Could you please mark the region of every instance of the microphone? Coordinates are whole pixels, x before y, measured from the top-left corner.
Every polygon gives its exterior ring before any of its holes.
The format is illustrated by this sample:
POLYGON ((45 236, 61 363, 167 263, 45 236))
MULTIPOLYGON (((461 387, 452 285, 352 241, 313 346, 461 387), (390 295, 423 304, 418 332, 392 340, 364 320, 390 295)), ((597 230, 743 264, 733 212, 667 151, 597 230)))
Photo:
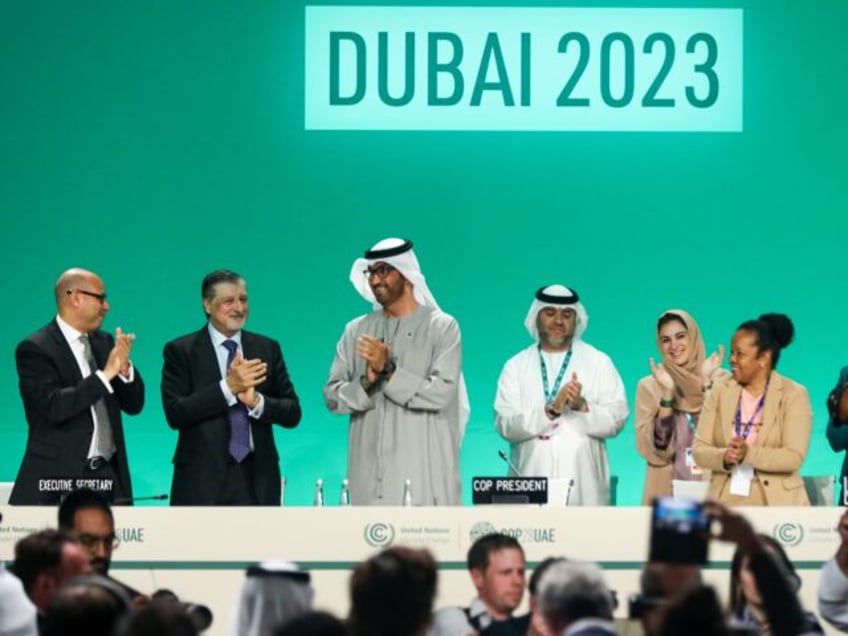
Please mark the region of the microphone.
POLYGON ((119 498, 112 501, 111 504, 114 505, 122 505, 132 503, 139 501, 152 500, 160 500, 160 501, 169 499, 169 495, 164 493, 153 495, 148 496, 132 497, 119 498))
POLYGON ((516 467, 510 460, 504 451, 501 448, 498 452, 499 457, 506 462, 516 475, 516 476, 523 477, 521 473, 516 467))
POLYGON ((574 485, 574 479, 570 477, 568 484, 567 494, 566 495, 565 506, 569 506, 571 492, 574 485))

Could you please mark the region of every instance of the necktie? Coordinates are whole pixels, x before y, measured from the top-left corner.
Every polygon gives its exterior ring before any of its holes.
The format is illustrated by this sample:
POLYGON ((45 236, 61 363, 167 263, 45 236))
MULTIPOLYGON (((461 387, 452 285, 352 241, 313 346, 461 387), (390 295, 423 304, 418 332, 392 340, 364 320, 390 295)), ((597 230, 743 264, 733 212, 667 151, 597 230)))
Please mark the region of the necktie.
MULTIPOLYGON (((101 398, 93 405, 95 417, 94 418, 94 436, 95 440, 94 449, 94 456, 99 456, 103 457, 107 460, 111 459, 114 452, 114 444, 107 406, 104 398, 101 398)), ((89 375, 97 371, 98 366, 93 356, 92 350, 89 338, 87 334, 82 334, 79 339, 82 344, 85 359, 89 367, 89 375)))
MULTIPOLYGON (((240 401, 229 407, 230 433, 229 449, 230 455, 238 462, 242 462, 250 452, 249 424, 247 408, 240 401)), ((227 339, 222 344, 228 351, 228 355, 226 365, 227 370, 229 370, 236 355, 238 348, 237 342, 227 339)))

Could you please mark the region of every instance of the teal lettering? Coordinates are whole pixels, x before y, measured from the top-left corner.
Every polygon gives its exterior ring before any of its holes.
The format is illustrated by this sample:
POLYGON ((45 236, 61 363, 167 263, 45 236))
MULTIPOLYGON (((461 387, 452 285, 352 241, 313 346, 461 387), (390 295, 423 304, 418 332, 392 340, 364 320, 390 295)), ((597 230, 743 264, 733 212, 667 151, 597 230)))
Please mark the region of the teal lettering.
POLYGON ((414 96, 415 86, 414 66, 415 56, 414 46, 415 42, 415 32, 409 32, 405 33, 404 56, 404 87, 402 95, 396 98, 390 95, 388 85, 388 32, 379 32, 378 37, 378 92, 380 100, 385 104, 391 106, 403 106, 409 104, 414 96))
POLYGON ((454 33, 446 32, 430 32, 428 36, 428 106, 449 106, 457 104, 461 100, 464 90, 464 80, 459 67, 463 57, 463 45, 459 36, 454 33), (453 91, 448 95, 441 98, 438 94, 438 82, 440 73, 449 75, 453 81, 453 91), (444 62, 439 62, 438 50, 441 41, 450 45, 452 54, 449 60, 444 62))
POLYGON ((531 70, 530 33, 521 32, 521 106, 530 106, 530 88, 531 70))
POLYGON ((515 104, 507 73, 499 40, 496 33, 490 31, 485 43, 480 65, 470 101, 470 106, 480 106, 483 91, 498 91, 502 93, 504 106, 514 106, 515 104), (490 82, 486 80, 493 59, 496 69, 497 80, 490 82))
POLYGON ((363 99, 366 89, 366 43, 362 36, 354 32, 343 31, 339 32, 333 31, 330 35, 330 105, 353 105, 358 103, 363 99), (342 96, 340 92, 340 44, 343 40, 354 44, 356 62, 355 81, 355 89, 352 95, 342 96))

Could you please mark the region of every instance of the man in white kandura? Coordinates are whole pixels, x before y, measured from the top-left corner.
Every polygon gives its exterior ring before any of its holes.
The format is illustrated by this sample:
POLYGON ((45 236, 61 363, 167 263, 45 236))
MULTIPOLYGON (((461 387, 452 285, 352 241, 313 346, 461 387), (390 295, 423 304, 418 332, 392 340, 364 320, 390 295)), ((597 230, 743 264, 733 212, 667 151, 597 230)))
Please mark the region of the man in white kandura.
POLYGON ((391 238, 379 242, 353 263, 350 278, 358 293, 376 309, 348 323, 339 342, 324 393, 326 405, 333 413, 350 414, 348 470, 352 505, 402 505, 405 482, 410 480, 412 505, 460 505, 461 499, 459 448, 469 414, 468 401, 461 375, 461 338, 456 320, 440 310, 425 282, 410 241, 391 238))
POLYGON ((510 443, 512 474, 523 476, 542 476, 570 481, 567 505, 609 505, 609 471, 605 440, 618 434, 626 422, 628 408, 623 383, 610 358, 581 339, 589 319, 577 293, 561 285, 552 285, 538 290, 525 320, 525 326, 536 342, 507 361, 499 379, 495 405, 497 431, 510 443))

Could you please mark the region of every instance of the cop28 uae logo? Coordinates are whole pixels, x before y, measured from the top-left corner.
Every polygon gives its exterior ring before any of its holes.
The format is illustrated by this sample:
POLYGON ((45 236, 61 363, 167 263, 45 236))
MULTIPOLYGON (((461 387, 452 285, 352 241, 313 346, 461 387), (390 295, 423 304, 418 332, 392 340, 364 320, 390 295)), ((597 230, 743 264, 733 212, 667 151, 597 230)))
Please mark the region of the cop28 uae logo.
POLYGON ((801 524, 793 522, 786 522, 775 525, 773 532, 773 536, 778 542, 784 546, 789 547, 797 546, 803 540, 804 534, 803 528, 801 524))
POLYGON ((469 532, 469 538, 471 543, 473 543, 484 536, 491 534, 497 533, 498 529, 494 525, 487 521, 481 521, 474 525, 469 532))
POLYGON ((371 546, 376 548, 389 546, 393 542, 395 535, 395 529, 390 523, 379 522, 367 524, 364 529, 364 537, 366 542, 371 546))

